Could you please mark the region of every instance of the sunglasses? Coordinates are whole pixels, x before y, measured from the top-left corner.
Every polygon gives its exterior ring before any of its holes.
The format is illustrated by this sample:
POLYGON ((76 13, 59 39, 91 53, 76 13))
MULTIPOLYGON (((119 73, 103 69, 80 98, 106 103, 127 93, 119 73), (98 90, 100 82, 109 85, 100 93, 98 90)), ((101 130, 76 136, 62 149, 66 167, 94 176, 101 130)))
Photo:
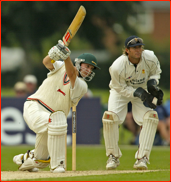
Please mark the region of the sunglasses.
POLYGON ((132 45, 138 42, 141 43, 143 43, 143 39, 139 38, 135 38, 131 40, 127 43, 127 47, 129 44, 132 45))

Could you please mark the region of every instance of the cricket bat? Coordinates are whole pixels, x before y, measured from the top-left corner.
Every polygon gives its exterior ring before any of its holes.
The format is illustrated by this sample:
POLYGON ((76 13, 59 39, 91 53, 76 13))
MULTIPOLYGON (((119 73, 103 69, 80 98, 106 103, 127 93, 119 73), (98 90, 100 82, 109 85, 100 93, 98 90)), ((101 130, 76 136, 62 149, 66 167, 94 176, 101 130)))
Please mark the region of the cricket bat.
POLYGON ((86 8, 85 10, 84 6, 81 5, 78 11, 70 25, 65 34, 63 37, 63 41, 66 47, 67 46, 70 44, 70 43, 73 37, 74 37, 82 23, 86 15, 86 8))
MULTIPOLYGON (((86 15, 86 9, 82 6, 81 5, 78 11, 70 25, 62 39, 65 46, 68 46, 80 27, 86 15)), ((72 112, 72 170, 75 171, 76 169, 76 106, 74 106, 72 112)), ((66 171, 67 169, 67 135, 66 133, 65 150, 65 159, 66 171)))

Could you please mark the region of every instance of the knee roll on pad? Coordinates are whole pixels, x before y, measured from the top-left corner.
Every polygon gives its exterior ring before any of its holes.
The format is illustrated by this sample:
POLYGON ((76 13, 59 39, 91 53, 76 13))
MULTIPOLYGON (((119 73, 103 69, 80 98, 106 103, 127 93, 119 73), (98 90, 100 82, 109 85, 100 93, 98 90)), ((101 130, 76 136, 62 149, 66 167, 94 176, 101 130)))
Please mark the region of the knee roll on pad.
POLYGON ((135 155, 136 160, 137 158, 139 159, 145 156, 149 159, 149 158, 153 144, 156 131, 157 127, 159 121, 157 112, 150 110, 152 111, 148 111, 144 116, 143 121, 142 131, 141 129, 139 140, 139 148, 135 155))
POLYGON ((108 157, 111 153, 112 154, 116 157, 121 157, 121 152, 118 146, 119 136, 119 127, 118 129, 119 117, 114 113, 109 111, 105 111, 102 118, 103 126, 103 132, 105 143, 106 150, 106 154, 108 157))
POLYGON ((48 134, 53 135, 62 135, 67 133, 67 122, 65 114, 62 111, 58 111, 53 113, 50 115, 50 123, 48 125, 48 134))
POLYGON ((152 122, 155 122, 157 125, 159 120, 158 117, 158 115, 156 111, 150 110, 152 111, 149 111, 145 114, 143 119, 145 120, 143 121, 148 120, 152 122))
POLYGON ((48 129, 48 134, 51 135, 62 135, 67 133, 67 124, 60 126, 50 126, 49 124, 48 129))
POLYGON ((111 125, 114 121, 115 123, 119 121, 119 120, 118 116, 114 113, 109 111, 105 111, 103 115, 102 121, 104 122, 102 123, 111 123, 111 125))

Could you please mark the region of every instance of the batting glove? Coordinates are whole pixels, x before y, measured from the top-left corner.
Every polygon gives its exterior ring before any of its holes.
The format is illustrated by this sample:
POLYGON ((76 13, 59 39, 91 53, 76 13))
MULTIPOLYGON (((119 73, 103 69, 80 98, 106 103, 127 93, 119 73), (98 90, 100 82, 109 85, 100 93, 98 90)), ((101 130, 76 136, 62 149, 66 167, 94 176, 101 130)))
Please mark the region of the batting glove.
POLYGON ((65 60, 70 56, 71 52, 68 47, 67 48, 61 40, 59 40, 57 45, 52 47, 49 51, 48 53, 49 57, 53 60, 55 60, 55 61, 60 59, 65 60))

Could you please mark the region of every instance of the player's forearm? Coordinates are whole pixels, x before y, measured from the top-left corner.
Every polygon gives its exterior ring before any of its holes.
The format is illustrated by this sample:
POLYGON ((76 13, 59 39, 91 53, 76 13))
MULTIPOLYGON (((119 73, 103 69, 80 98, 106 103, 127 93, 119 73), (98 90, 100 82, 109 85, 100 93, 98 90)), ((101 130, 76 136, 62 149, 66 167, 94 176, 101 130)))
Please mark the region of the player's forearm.
POLYGON ((48 55, 43 59, 43 63, 47 69, 52 70, 54 69, 53 62, 52 64, 52 60, 48 55))
POLYGON ((65 64, 66 72, 71 82, 72 87, 73 89, 75 81, 77 74, 77 72, 69 56, 64 62, 65 62, 65 64))

